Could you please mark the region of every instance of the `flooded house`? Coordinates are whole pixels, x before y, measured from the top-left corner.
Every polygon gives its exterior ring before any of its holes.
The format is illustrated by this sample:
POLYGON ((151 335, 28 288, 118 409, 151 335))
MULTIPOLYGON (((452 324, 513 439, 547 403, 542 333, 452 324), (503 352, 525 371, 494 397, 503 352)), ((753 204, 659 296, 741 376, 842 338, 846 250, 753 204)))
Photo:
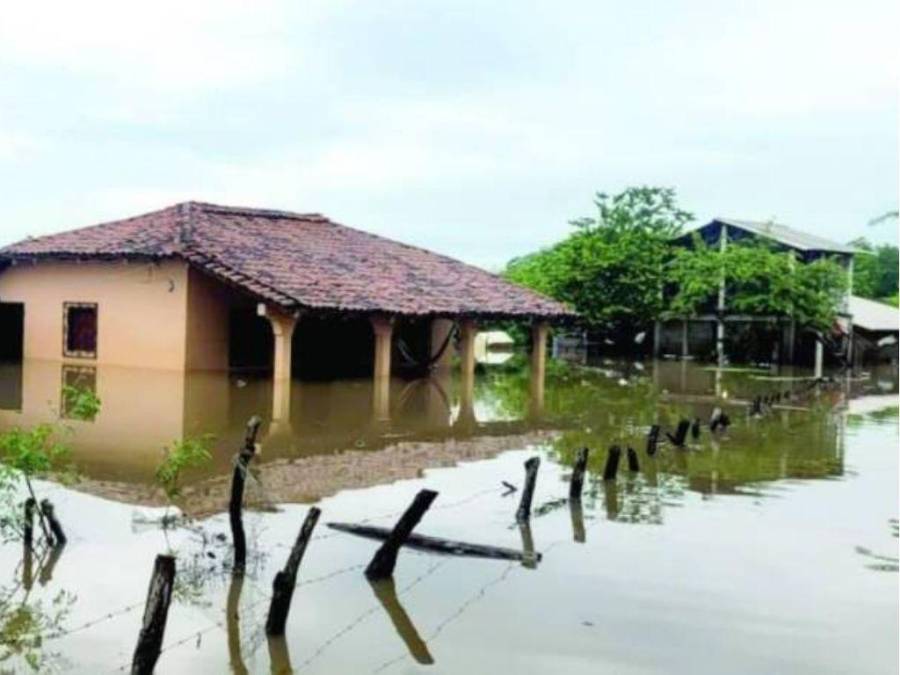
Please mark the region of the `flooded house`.
POLYGON ((188 202, 137 216, 19 242, 0 249, 0 354, 6 362, 27 364, 19 390, 4 391, 5 409, 19 409, 60 399, 52 390, 75 382, 97 387, 98 368, 107 384, 117 383, 114 398, 102 395, 108 417, 147 427, 185 415, 229 405, 220 394, 224 377, 263 371, 270 390, 263 400, 275 426, 291 416, 291 379, 315 383, 349 377, 370 382, 352 405, 371 409, 376 417, 389 414, 392 376, 450 370, 451 354, 458 349, 461 380, 471 388, 475 365, 475 339, 480 326, 500 320, 520 321, 531 326, 534 396, 543 397, 544 356, 549 324, 572 317, 568 307, 460 261, 338 224, 321 215, 188 202), (156 421, 134 411, 136 400, 156 408, 156 421), (110 406, 122 407, 120 416, 109 413, 110 406))

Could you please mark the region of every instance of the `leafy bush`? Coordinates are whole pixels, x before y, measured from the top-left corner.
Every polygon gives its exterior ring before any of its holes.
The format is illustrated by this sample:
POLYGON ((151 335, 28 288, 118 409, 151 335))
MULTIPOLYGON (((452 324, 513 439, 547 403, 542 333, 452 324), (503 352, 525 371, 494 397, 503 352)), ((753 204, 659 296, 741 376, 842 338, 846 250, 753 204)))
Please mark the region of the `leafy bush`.
POLYGON ((208 433, 199 437, 188 437, 175 441, 166 449, 164 458, 157 468, 155 475, 156 482, 164 491, 167 497, 171 501, 175 500, 180 494, 181 490, 180 482, 183 472, 188 469, 199 467, 211 460, 209 449, 214 441, 214 437, 208 433))

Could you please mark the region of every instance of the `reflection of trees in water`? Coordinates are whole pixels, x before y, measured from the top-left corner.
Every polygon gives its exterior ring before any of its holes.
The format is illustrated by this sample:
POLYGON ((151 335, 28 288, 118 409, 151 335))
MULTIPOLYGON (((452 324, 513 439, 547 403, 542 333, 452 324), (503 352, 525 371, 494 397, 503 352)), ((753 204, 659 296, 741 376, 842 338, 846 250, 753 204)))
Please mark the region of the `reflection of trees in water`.
MULTIPOLYGON (((0 672, 22 672, 23 668, 29 668, 35 672, 49 672, 62 664, 60 654, 47 650, 47 640, 51 637, 60 637, 66 633, 62 627, 69 615, 77 597, 62 589, 49 598, 32 599, 31 594, 35 578, 34 561, 31 550, 26 548, 21 567, 22 577, 0 588, 0 664, 11 664, 12 670, 6 670, 6 665, 0 665, 0 672)), ((37 562, 37 578, 41 586, 46 586, 52 580, 52 572, 64 548, 56 547, 39 556, 37 562)))

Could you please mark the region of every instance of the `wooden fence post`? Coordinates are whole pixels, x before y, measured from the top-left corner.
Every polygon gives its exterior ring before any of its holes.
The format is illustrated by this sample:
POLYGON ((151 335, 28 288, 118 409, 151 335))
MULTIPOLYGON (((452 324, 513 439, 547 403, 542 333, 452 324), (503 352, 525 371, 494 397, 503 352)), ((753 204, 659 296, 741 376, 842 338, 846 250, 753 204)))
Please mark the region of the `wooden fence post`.
POLYGON ((246 564, 246 538, 243 526, 242 517, 243 499, 245 482, 249 464, 255 453, 255 441, 261 422, 260 417, 254 416, 247 423, 244 445, 237 457, 233 473, 229 506, 229 519, 233 539, 234 555, 233 572, 239 574, 243 574, 246 564))
POLYGON ((526 477, 519 505, 516 514, 516 518, 517 522, 524 522, 528 521, 530 517, 531 507, 535 486, 537 474, 540 463, 540 457, 532 457, 525 462, 526 477))
POLYGON ((64 546, 67 542, 67 538, 59 521, 56 517, 53 504, 47 499, 43 499, 40 504, 42 513, 48 522, 49 526, 54 538, 53 543, 54 546, 64 546))
POLYGON ((627 456, 629 471, 634 472, 639 472, 640 469, 637 452, 633 448, 629 446, 627 449, 627 456))
POLYGON ((582 495, 585 470, 587 466, 589 451, 588 447, 583 447, 577 451, 571 479, 569 496, 570 500, 580 500, 582 495))
POLYGON ((160 654, 174 582, 176 569, 175 558, 169 555, 157 555, 148 590, 142 625, 133 658, 131 671, 132 675, 152 675, 156 663, 160 654))
POLYGON ((617 474, 618 466, 621 454, 621 448, 615 444, 614 446, 610 447, 604 469, 603 478, 604 481, 611 481, 615 480, 617 474))
POLYGON ((33 537, 34 515, 36 503, 34 499, 30 497, 25 500, 24 505, 23 541, 26 548, 33 551, 33 537))
POLYGON ((685 442, 690 426, 690 422, 686 419, 681 419, 676 430, 675 436, 667 432, 667 437, 673 445, 680 448, 684 446, 685 442))
POLYGON ((695 418, 691 426, 691 434, 693 439, 696 440, 700 438, 701 432, 701 422, 699 417, 695 417, 695 418))
POLYGON ((424 489, 419 492, 396 524, 390 535, 376 552, 365 571, 365 576, 371 580, 376 580, 391 577, 395 567, 399 549, 426 512, 439 493, 435 491, 424 489))
POLYGON ((266 625, 266 634, 270 636, 283 635, 296 582, 297 573, 310 538, 321 513, 317 507, 311 507, 306 517, 283 570, 278 572, 273 581, 273 593, 266 625))

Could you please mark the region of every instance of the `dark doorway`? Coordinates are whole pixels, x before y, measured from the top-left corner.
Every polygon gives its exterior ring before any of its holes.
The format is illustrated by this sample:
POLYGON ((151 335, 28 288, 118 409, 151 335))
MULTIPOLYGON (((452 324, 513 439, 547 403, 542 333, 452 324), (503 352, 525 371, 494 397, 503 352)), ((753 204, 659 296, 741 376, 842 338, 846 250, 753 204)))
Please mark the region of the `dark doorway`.
POLYGON ((268 319, 257 314, 255 307, 251 308, 237 308, 232 310, 229 317, 229 368, 236 371, 261 372, 271 371, 273 363, 274 341, 272 330, 268 319))
POLYGON ((24 303, 6 303, 0 302, 0 363, 17 363, 21 361, 23 356, 24 316, 24 303))
POLYGON ((372 376, 374 356, 374 333, 369 319, 364 317, 324 317, 304 316, 298 321, 293 337, 293 356, 292 363, 294 374, 306 380, 327 380, 341 378, 368 378, 372 376))

